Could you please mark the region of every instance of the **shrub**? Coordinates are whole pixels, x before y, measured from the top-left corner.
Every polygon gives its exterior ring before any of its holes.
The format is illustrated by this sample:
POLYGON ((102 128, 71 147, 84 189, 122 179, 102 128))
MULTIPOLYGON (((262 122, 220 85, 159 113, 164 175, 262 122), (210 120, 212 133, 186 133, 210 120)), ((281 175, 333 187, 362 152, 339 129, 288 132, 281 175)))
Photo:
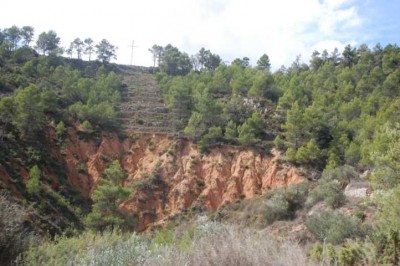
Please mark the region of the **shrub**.
POLYGON ((274 144, 277 149, 282 150, 285 148, 285 144, 284 139, 283 141, 280 135, 277 135, 277 136, 274 141, 274 144))
POLYGON ((60 140, 65 136, 66 130, 65 125, 63 121, 60 121, 57 125, 55 129, 56 131, 56 135, 59 140, 60 140))
POLYGON ((32 167, 29 172, 29 178, 27 182, 26 183, 26 188, 28 193, 32 195, 34 194, 38 194, 39 193, 41 188, 40 185, 40 177, 41 175, 40 170, 37 165, 36 165, 32 167))
POLYGON ((155 235, 155 236, 152 241, 152 245, 153 249, 156 249, 162 246, 165 246, 174 244, 175 240, 175 237, 172 230, 165 228, 161 230, 155 235))
POLYGON ((33 246, 24 254, 23 261, 23 265, 114 265, 128 265, 132 264, 137 265, 142 264, 143 258, 147 253, 148 244, 135 234, 122 234, 117 231, 104 231, 101 235, 90 232, 86 232, 79 236, 71 238, 63 237, 56 238, 55 242, 44 243, 38 247, 33 246))
POLYGON ((0 264, 5 265, 12 265, 12 263, 16 258, 18 254, 28 249, 30 243, 34 243, 37 242, 38 238, 32 228, 29 228, 30 222, 30 213, 24 207, 17 203, 10 200, 8 196, 0 194, 0 264))
POLYGON ((325 211, 313 215, 307 219, 306 224, 307 229, 317 237, 321 241, 326 241, 327 243, 338 244, 343 242, 347 238, 354 237, 360 234, 360 220, 356 217, 345 215, 338 211, 325 211))
POLYGON ((82 127, 84 131, 89 132, 89 133, 93 131, 93 128, 90 122, 86 120, 82 123, 82 127))
POLYGON ((312 206, 321 201, 325 201, 326 204, 332 208, 337 208, 344 204, 346 200, 343 190, 346 185, 353 179, 357 178, 358 174, 353 167, 345 165, 331 170, 325 170, 323 173, 318 185, 315 189, 310 192, 310 196, 307 200, 307 205, 312 206))
POLYGON ((353 241, 349 241, 343 245, 339 250, 337 256, 337 260, 338 258, 339 265, 354 265, 359 264, 364 256, 362 249, 362 248, 359 244, 359 243, 353 241))
POLYGON ((292 214, 289 210, 289 204, 285 197, 284 190, 282 189, 280 190, 276 190, 273 195, 268 200, 266 204, 265 217, 266 221, 270 224, 277 220, 288 219, 292 214))
POLYGON ((296 159, 296 150, 291 147, 290 147, 286 150, 285 154, 285 158, 287 161, 294 162, 296 159))
POLYGON ((263 265, 267 263, 273 265, 312 265, 299 246, 285 241, 277 241, 268 235, 252 230, 246 230, 229 225, 222 224, 215 222, 209 222, 204 219, 199 219, 195 226, 188 229, 180 239, 175 236, 171 230, 161 230, 151 242, 134 234, 130 235, 107 231, 100 235, 92 232, 86 232, 77 237, 69 238, 64 237, 58 238, 55 242, 45 243, 37 247, 32 246, 29 251, 24 254, 24 265, 155 265, 174 265, 191 265, 195 266, 214 265, 228 266, 233 265, 263 265), (161 243, 156 245, 153 243, 161 243))
POLYGON ((266 221, 270 224, 278 220, 293 219, 296 211, 302 207, 308 192, 308 183, 301 183, 299 184, 291 185, 286 189, 282 188, 278 188, 270 191, 266 193, 265 217, 266 221))

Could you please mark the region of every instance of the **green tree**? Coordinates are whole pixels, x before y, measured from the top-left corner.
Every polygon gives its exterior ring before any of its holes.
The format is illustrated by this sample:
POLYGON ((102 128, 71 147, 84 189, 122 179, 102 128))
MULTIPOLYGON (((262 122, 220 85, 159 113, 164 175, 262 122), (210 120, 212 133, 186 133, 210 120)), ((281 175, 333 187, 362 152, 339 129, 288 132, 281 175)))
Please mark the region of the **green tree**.
POLYGON ((160 63, 163 56, 164 50, 163 46, 157 45, 156 44, 151 47, 153 48, 147 49, 151 52, 153 59, 153 66, 156 67, 156 61, 159 67, 160 65, 160 63))
POLYGON ((43 56, 44 55, 51 53, 56 53, 59 49, 60 38, 57 35, 55 31, 51 30, 46 33, 47 32, 42 32, 38 37, 36 44, 36 49, 42 52, 43 56))
POLYGON ((205 50, 205 48, 201 48, 197 55, 196 56, 197 59, 199 63, 200 70, 204 70, 205 69, 212 72, 219 66, 222 60, 221 59, 218 55, 211 53, 210 50, 205 50))
POLYGON ((95 48, 93 44, 94 42, 91 38, 87 38, 83 41, 86 47, 84 49, 84 53, 88 55, 88 58, 90 62, 91 60, 91 56, 94 51, 94 47, 95 48))
POLYGON ((238 133, 237 126, 231 119, 227 124, 225 128, 225 131, 224 136, 226 140, 231 141, 236 141, 237 137, 238 137, 238 133))
POLYGON ((71 45, 76 52, 77 54, 77 58, 78 60, 81 59, 82 53, 84 50, 84 43, 80 38, 76 38, 71 44, 71 45))
POLYGON ((259 141, 260 141, 260 136, 263 131, 264 123, 264 122, 260 114, 256 112, 254 112, 251 117, 247 119, 247 120, 243 125, 239 126, 238 127, 238 132, 239 134, 238 139, 239 143, 243 144, 244 145, 251 145, 259 141))
POLYGON ((263 54, 259 59, 257 62, 257 64, 256 68, 259 70, 265 71, 269 72, 271 67, 270 61, 268 56, 267 54, 263 54))
POLYGON ((356 49, 351 47, 351 46, 349 43, 344 49, 343 53, 342 51, 343 58, 342 60, 344 65, 348 67, 350 67, 355 63, 357 58, 356 59, 357 54, 356 53, 356 49))
POLYGON ((306 145, 298 149, 297 153, 296 154, 296 160, 300 163, 318 163, 321 159, 322 154, 320 149, 314 139, 311 139, 306 145))
POLYGON ((302 128, 303 124, 303 118, 301 110, 298 103, 296 101, 292 106, 292 107, 289 111, 288 110, 286 123, 284 125, 285 133, 285 137, 288 142, 296 149, 300 146, 303 141, 303 139, 304 133, 302 128))
POLYGON ((273 76, 271 74, 263 72, 259 72, 254 76, 253 80, 253 84, 251 88, 248 93, 249 96, 263 97, 272 100, 273 102, 277 102, 280 96, 280 94, 279 90, 275 87, 274 80, 273 76))
POLYGON ((246 68, 250 66, 250 59, 247 57, 243 57, 242 59, 238 58, 237 58, 230 64, 235 65, 242 67, 242 68, 246 68))
POLYGON ((6 36, 9 41, 10 41, 11 47, 12 50, 16 50, 18 48, 18 44, 21 39, 21 32, 19 28, 16 26, 14 25, 10 28, 6 29, 6 36))
POLYGON ((43 127, 45 121, 45 117, 43 111, 42 101, 40 91, 35 85, 31 85, 28 87, 23 89, 19 89, 16 94, 14 98, 15 114, 13 121, 12 121, 14 125, 20 133, 22 138, 34 139, 37 134, 43 127))
POLYGON ((214 144, 218 143, 218 141, 221 141, 223 136, 222 132, 221 127, 215 126, 209 128, 206 134, 204 134, 198 143, 201 149, 207 148, 208 147, 214 144))
POLYGON ((39 193, 41 188, 40 184, 41 174, 39 167, 36 165, 34 165, 29 171, 29 178, 26 183, 27 192, 32 195, 37 194, 39 193))
POLYGON ((130 221, 127 215, 122 212, 119 208, 121 202, 129 197, 130 191, 122 187, 122 183, 126 176, 121 167, 118 161, 115 161, 104 170, 104 175, 96 189, 93 193, 92 198, 93 202, 92 211, 86 216, 85 221, 86 224, 89 228, 94 230, 103 231, 108 228, 124 227, 128 227, 130 221))
POLYGON ((400 159, 398 155, 400 152, 400 126, 398 123, 390 125, 388 122, 384 127, 380 128, 375 135, 373 146, 372 153, 370 157, 374 165, 374 170, 371 177, 373 184, 376 188, 385 188, 387 189, 395 187, 400 184, 400 159))
POLYGON ((164 47, 163 54, 160 66, 163 70, 164 71, 169 75, 175 76, 176 75, 185 75, 189 73, 192 69, 192 64, 189 56, 185 53, 180 52, 178 48, 175 47, 170 44, 168 44, 168 45, 164 47))
POLYGON ((189 136, 195 139, 195 140, 198 139, 206 132, 207 128, 203 121, 203 115, 198 112, 193 112, 188 122, 188 125, 185 127, 184 132, 189 136))
POLYGON ((98 59, 102 61, 104 63, 109 63, 112 58, 115 59, 116 59, 116 51, 117 47, 111 44, 108 40, 104 39, 102 39, 100 43, 95 46, 98 59))
POLYGON ((12 122, 15 111, 13 110, 15 109, 14 102, 12 97, 2 97, 0 100, 0 123, 2 126, 0 130, 2 131, 0 134, 2 139, 3 138, 5 133, 9 130, 9 126, 12 122))
POLYGON ((24 45, 29 46, 32 41, 34 34, 34 28, 30 26, 23 26, 20 32, 23 39, 24 45))
POLYGON ((123 170, 118 160, 114 160, 104 171, 104 175, 115 184, 122 186, 124 182, 127 177, 127 175, 123 170))

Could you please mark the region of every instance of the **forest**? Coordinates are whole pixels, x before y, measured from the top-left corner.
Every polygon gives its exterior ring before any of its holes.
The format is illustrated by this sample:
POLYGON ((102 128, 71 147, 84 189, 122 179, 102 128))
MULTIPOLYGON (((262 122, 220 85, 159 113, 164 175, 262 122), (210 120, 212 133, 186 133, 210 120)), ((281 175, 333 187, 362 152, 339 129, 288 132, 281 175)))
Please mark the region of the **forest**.
MULTIPOLYGON (((177 132, 183 132, 184 138, 194 142, 205 154, 220 146, 249 147, 268 155, 273 148, 281 152, 284 163, 317 172, 317 178, 309 180, 307 184, 272 190, 262 196, 265 218, 268 226, 277 221, 295 220, 301 210, 307 211, 322 201, 328 207, 321 213, 307 217, 305 225, 315 240, 304 260, 304 264, 321 263, 328 265, 398 265, 400 260, 400 159, 398 155, 400 150, 400 49, 396 44, 368 46, 363 44, 356 47, 347 44, 343 51, 314 51, 308 63, 303 62, 300 56, 289 66, 273 71, 267 54, 262 55, 253 67, 248 58, 237 58, 228 65, 216 54, 204 48, 192 56, 169 44, 165 46, 155 45, 149 49, 155 66, 149 69, 159 84, 164 101, 173 114, 173 125, 177 132), (368 199, 358 203, 351 215, 344 215, 340 208, 349 204, 344 193, 346 186, 364 174, 372 192, 368 199)), ((39 36, 35 46, 31 47, 34 30, 30 25, 20 28, 14 26, 0 31, 0 164, 11 172, 14 164, 28 169, 28 181, 23 180, 16 172, 13 182, 18 189, 18 198, 4 181, 0 181, 0 245, 1 249, 0 260, 9 262, 17 257, 26 265, 53 260, 55 264, 65 260, 66 247, 75 244, 79 248, 70 250, 76 264, 85 265, 96 259, 103 259, 97 263, 107 263, 119 256, 120 262, 112 261, 116 265, 127 265, 130 260, 138 264, 159 265, 161 257, 167 265, 173 265, 173 257, 195 263, 195 256, 201 256, 195 246, 213 240, 210 232, 215 232, 226 238, 252 237, 266 246, 279 244, 265 243, 249 231, 241 231, 222 221, 194 225, 177 238, 167 229, 158 230, 152 238, 142 239, 138 234, 128 235, 129 225, 135 218, 118 210, 118 205, 132 193, 122 186, 126 176, 117 159, 110 163, 104 172, 102 181, 93 194, 92 199, 86 199, 68 182, 64 167, 47 152, 50 144, 61 148, 65 144, 69 127, 79 124, 81 138, 97 138, 102 131, 124 134, 120 128, 118 105, 121 101, 122 82, 109 61, 115 56, 115 47, 105 39, 95 46, 90 38, 73 40, 68 50, 59 47, 60 39, 54 31, 43 32, 39 36), (59 187, 54 187, 46 173, 48 168, 57 169, 59 187), (34 224, 31 217, 41 217, 41 222, 34 224), (130 258, 120 254, 122 250, 129 250, 130 258), (93 247, 92 253, 81 253, 87 247, 93 247), (29 247, 32 243, 42 243, 38 248, 29 247), (53 138, 46 133, 50 127, 54 134, 53 138), (106 257, 103 250, 108 250, 110 257, 106 257), (82 60, 84 53, 89 61, 82 60), (94 53, 99 57, 92 61, 94 53), (116 249, 117 242, 121 249, 116 249)), ((261 252, 246 242, 248 251, 261 252)), ((217 261, 213 263, 229 265, 228 261, 217 261)))

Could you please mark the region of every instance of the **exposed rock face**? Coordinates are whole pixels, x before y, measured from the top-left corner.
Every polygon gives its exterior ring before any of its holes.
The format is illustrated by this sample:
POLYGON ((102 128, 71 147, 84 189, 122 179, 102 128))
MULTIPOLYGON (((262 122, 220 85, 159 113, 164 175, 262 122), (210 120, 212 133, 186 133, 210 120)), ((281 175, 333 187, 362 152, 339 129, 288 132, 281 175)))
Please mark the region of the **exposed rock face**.
POLYGON ((164 135, 143 134, 138 136, 121 140, 114 134, 104 133, 98 141, 79 139, 74 130, 69 130, 69 138, 64 153, 64 158, 67 168, 69 182, 79 188, 88 198, 95 188, 98 180, 106 165, 113 160, 118 159, 129 176, 125 182, 125 186, 133 189, 132 196, 120 206, 124 210, 136 213, 138 219, 137 230, 143 230, 151 223, 192 207, 203 208, 214 210, 223 204, 242 198, 249 198, 263 193, 270 188, 302 182, 306 179, 296 169, 278 164, 279 154, 274 150, 270 156, 261 155, 248 148, 221 147, 213 149, 208 155, 201 154, 194 144, 186 140, 173 140, 164 135))

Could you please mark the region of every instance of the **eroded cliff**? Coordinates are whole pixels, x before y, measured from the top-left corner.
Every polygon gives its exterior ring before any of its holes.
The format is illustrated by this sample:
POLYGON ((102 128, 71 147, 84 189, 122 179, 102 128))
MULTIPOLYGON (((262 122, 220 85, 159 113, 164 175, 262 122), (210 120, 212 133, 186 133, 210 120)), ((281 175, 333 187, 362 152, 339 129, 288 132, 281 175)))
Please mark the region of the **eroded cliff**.
POLYGON ((215 210, 223 204, 231 202, 237 199, 249 198, 263 193, 268 189, 304 181, 305 177, 301 175, 297 169, 280 163, 280 154, 273 149, 270 155, 263 155, 249 148, 227 146, 223 146, 212 149, 208 154, 202 154, 196 146, 190 141, 183 139, 174 140, 165 135, 143 134, 120 139, 116 134, 104 133, 96 140, 78 137, 76 130, 70 129, 68 133, 68 139, 62 153, 67 167, 67 174, 69 182, 80 189, 85 196, 90 197, 106 165, 113 160, 118 159, 129 176, 124 185, 133 191, 131 197, 119 206, 124 210, 135 213, 139 222, 134 226, 138 230, 143 230, 151 223, 159 221, 189 208, 195 208, 215 210))

